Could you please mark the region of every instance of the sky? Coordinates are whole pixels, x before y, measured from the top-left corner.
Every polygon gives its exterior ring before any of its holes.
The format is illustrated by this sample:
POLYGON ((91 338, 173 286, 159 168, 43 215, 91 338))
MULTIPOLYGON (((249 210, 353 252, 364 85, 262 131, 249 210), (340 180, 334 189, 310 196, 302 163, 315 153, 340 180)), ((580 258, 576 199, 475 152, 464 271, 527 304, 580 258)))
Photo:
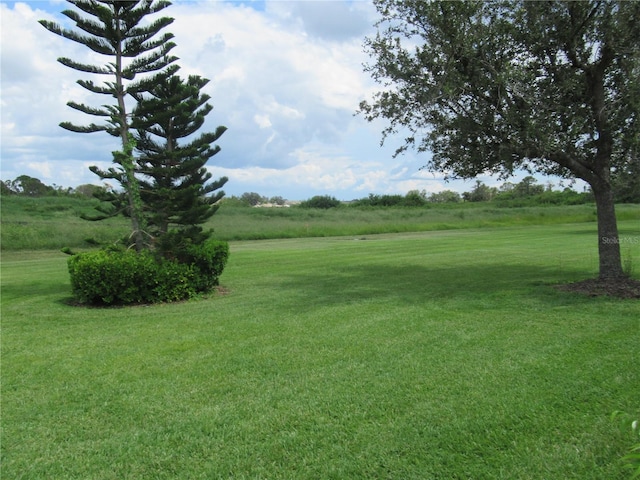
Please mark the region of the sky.
MULTIPOLYGON (((217 142, 222 150, 206 164, 215 179, 222 176, 230 178, 223 190, 230 196, 252 191, 267 197, 279 196, 289 200, 304 200, 316 195, 331 195, 343 201, 365 197, 371 194, 405 194, 412 189, 432 193, 444 190, 471 191, 476 180, 446 182, 442 173, 423 170, 429 155, 410 152, 394 158, 392 153, 403 144, 403 135, 389 138, 380 146, 383 121, 369 123, 356 113, 359 103, 381 88, 362 69, 370 60, 362 47, 365 37, 375 34, 377 14, 370 0, 279 0, 251 1, 176 0, 159 15, 173 17, 176 21, 164 30, 175 34, 173 54, 179 57, 180 75, 198 74, 211 81, 202 91, 210 95, 213 108, 200 132, 214 131, 220 124, 229 128, 217 142)), ((65 106, 68 101, 98 105, 106 100, 75 84, 79 78, 102 80, 66 67, 55 60, 62 56, 101 66, 108 60, 90 52, 86 47, 52 34, 37 23, 40 18, 55 21, 70 29, 75 26, 59 12, 72 6, 63 1, 0 2, 1 107, 0 154, 0 178, 7 181, 24 174, 41 179, 45 184, 71 188, 85 183, 103 184, 88 166, 110 167, 113 151, 119 149, 118 139, 103 132, 81 134, 69 132, 58 126, 62 120, 84 125, 97 120, 65 106)), ((491 177, 477 177, 489 186, 498 186, 505 181, 491 177)), ((559 184, 561 179, 538 177, 540 182, 559 184)), ((528 174, 522 173, 509 180, 515 182, 528 174)))

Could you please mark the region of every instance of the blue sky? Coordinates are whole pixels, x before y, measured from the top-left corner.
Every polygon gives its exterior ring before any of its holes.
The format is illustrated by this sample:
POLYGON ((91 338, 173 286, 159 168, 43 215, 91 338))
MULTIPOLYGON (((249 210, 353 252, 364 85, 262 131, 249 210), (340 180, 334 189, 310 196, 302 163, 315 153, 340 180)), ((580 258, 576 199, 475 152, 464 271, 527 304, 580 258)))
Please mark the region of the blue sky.
MULTIPOLYGON (((471 190, 474 180, 445 182, 443 173, 420 170, 428 157, 411 152, 393 159, 393 152, 402 142, 402 137, 388 139, 382 148, 379 142, 384 123, 369 123, 354 114, 360 102, 379 88, 361 69, 367 59, 362 47, 365 36, 375 34, 376 13, 371 3, 363 0, 257 1, 176 0, 162 13, 176 19, 167 30, 174 34, 181 75, 198 74, 211 80, 204 91, 209 94, 214 108, 201 131, 214 130, 219 124, 229 127, 218 143, 222 150, 206 165, 215 177, 225 175, 230 179, 224 189, 229 196, 250 192, 296 200, 327 194, 343 200, 366 197, 369 193, 401 193, 416 189, 431 193, 447 189, 462 192, 471 190)), ((59 11, 71 7, 64 1, 0 2, 2 82, 1 179, 6 180, 24 174, 40 178, 44 183, 67 187, 87 183, 100 184, 100 179, 88 170, 90 165, 109 166, 112 151, 119 147, 116 139, 103 133, 75 134, 59 128, 61 120, 82 124, 93 120, 65 106, 71 100, 82 103, 105 102, 74 83, 80 78, 89 78, 56 62, 60 56, 102 65, 106 59, 94 56, 79 45, 51 34, 36 22, 41 19, 65 22, 59 11)), ((490 186, 503 183, 497 178, 479 177, 490 186)), ((543 182, 559 183, 559 179, 539 179, 543 182)))

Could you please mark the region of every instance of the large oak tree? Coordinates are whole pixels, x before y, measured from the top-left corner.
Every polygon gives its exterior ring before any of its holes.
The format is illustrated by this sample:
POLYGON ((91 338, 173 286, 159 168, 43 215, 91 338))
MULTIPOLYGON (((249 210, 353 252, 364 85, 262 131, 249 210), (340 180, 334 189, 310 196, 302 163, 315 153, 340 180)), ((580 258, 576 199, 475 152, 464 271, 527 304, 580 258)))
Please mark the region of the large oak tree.
POLYGON ((376 36, 366 40, 366 47, 374 62, 364 67, 383 88, 360 106, 360 111, 369 121, 382 117, 390 122, 383 132, 383 138, 404 128, 411 132, 397 154, 409 148, 432 153, 426 168, 447 172, 451 177, 472 178, 482 173, 499 174, 506 177, 518 169, 582 179, 591 186, 597 205, 599 259, 599 278, 606 281, 624 277, 621 261, 612 182, 615 172, 627 170, 640 153, 640 2, 588 1, 489 1, 433 2, 421 0, 374 0, 381 18, 376 36))

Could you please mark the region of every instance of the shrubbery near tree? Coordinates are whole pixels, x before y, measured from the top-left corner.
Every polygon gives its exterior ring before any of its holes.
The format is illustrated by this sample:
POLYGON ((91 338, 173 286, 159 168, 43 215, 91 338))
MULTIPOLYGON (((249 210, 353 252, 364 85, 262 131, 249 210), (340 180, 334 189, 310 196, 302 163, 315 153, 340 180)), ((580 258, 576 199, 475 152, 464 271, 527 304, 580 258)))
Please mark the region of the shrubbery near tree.
POLYGON ((92 184, 83 184, 78 186, 71 190, 72 194, 82 197, 93 198, 100 195, 100 193, 109 190, 105 187, 92 184))
POLYGON ((38 179, 25 175, 21 175, 16 178, 17 179, 4 181, 2 183, 2 195, 14 194, 32 197, 37 197, 55 193, 57 191, 54 188, 46 185, 38 179))
POLYGON ((76 254, 69 259, 69 269, 73 294, 79 302, 97 305, 114 305, 165 302, 185 300, 210 290, 218 284, 220 275, 224 268, 229 254, 227 242, 209 241, 183 249, 181 258, 170 259, 160 258, 149 250, 138 252, 127 249, 107 249, 91 252, 76 254))
POLYGON ((244 192, 240 197, 240 201, 245 204, 249 206, 255 206, 260 204, 266 202, 267 198, 255 192, 244 192))
POLYGON ((463 193, 462 197, 464 201, 473 202, 484 202, 489 201, 494 198, 497 194, 497 189, 493 187, 490 187, 478 180, 477 180, 475 185, 471 191, 463 193))

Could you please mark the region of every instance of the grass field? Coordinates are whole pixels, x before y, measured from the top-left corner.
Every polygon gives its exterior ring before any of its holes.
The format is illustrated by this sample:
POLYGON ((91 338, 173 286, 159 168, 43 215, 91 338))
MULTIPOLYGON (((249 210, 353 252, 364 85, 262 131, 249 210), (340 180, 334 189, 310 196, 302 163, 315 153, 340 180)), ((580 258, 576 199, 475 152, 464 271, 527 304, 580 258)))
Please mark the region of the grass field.
MULTIPOLYGON (((374 235, 231 242, 231 259, 221 278, 222 290, 213 296, 186 303, 109 309, 69 307, 70 290, 65 256, 51 251, 2 251, 2 479, 496 479, 628 479, 619 459, 634 440, 629 430, 609 418, 616 409, 640 415, 638 353, 640 341, 640 305, 638 301, 587 297, 555 290, 555 284, 588 278, 597 272, 596 224, 591 222, 374 235)), ((637 277, 640 242, 627 241, 622 248, 627 263, 637 277)), ((623 238, 640 239, 640 223, 629 218, 620 222, 623 238)))
MULTIPOLYGON (((545 225, 596 222, 595 206, 591 205, 502 208, 490 203, 472 203, 401 208, 364 208, 346 207, 326 210, 295 208, 263 208, 235 207, 224 203, 207 226, 214 229, 216 238, 223 241, 378 234, 510 226, 545 225)), ((127 219, 121 217, 98 222, 82 221, 80 214, 95 214, 93 201, 66 197, 52 197, 32 198, 5 196, 2 200, 0 237, 2 250, 81 248, 92 248, 87 239, 103 243, 113 242, 131 233, 127 219)), ((640 221, 640 205, 619 205, 616 210, 620 221, 640 221)))

